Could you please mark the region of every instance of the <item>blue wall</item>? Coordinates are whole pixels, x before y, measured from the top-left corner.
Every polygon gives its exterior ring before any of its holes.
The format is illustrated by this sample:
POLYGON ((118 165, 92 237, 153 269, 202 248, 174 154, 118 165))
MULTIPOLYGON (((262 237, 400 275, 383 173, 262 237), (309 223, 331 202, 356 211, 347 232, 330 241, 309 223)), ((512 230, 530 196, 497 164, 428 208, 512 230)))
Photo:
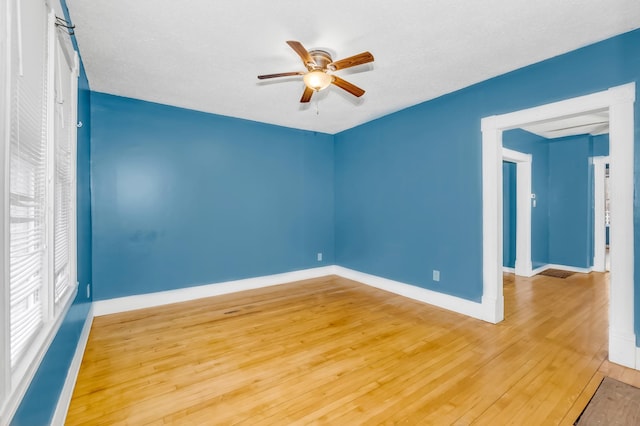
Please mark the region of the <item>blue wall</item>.
POLYGON ((503 161, 503 266, 511 268, 515 268, 516 252, 516 245, 517 205, 517 167, 515 163, 503 161))
POLYGON ((12 421, 12 425, 23 425, 28 426, 49 424, 54 412, 85 321, 90 308, 91 299, 87 297, 86 290, 87 285, 91 285, 92 274, 91 253, 91 215, 90 192, 90 135, 91 131, 90 106, 90 95, 88 83, 83 69, 79 81, 78 110, 78 120, 84 124, 77 132, 77 275, 79 286, 79 291, 32 381, 12 421))
MULTIPOLYGON (((495 78, 381 118, 336 135, 336 261, 340 265, 480 302, 482 294, 482 258, 481 141, 480 120, 484 117, 508 112, 604 90, 610 87, 639 80, 640 74, 640 31, 634 31, 495 78), (430 275, 433 268, 441 271, 441 282, 433 282, 430 275)), ((636 197, 634 245, 638 246, 640 210, 636 197)), ((640 140, 640 121, 636 102, 636 140, 640 140)), ((640 260, 640 250, 636 250, 636 261, 640 260)), ((640 300, 640 291, 636 290, 636 298, 640 300)))
POLYGON ((92 92, 92 118, 93 244, 94 299, 99 300, 292 271, 334 263, 333 136, 297 130, 92 92), (317 262, 317 252, 323 252, 323 262, 317 262))
POLYGON ((549 263, 584 268, 591 267, 593 262, 593 186, 590 162, 591 150, 591 137, 587 135, 549 140, 549 263))
POLYGON ((605 135, 592 136, 592 156, 609 156, 609 134, 603 134, 605 135))
POLYGON ((474 116, 473 104, 465 102, 463 91, 449 97, 429 102, 371 122, 336 135, 336 233, 336 257, 338 265, 479 301, 482 291, 482 250, 481 185, 480 143, 470 144, 468 139, 473 137, 464 126, 441 126, 436 123, 451 123, 452 117, 474 116), (441 271, 440 282, 432 282, 432 269, 441 271))

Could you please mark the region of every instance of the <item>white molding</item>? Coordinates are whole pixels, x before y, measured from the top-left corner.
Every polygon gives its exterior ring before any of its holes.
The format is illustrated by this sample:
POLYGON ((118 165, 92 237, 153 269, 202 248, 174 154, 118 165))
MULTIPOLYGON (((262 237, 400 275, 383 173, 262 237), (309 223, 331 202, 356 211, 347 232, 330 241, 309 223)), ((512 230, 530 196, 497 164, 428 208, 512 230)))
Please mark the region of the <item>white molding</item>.
POLYGON ((541 123, 563 117, 597 111, 609 111, 610 123, 611 204, 615 206, 611 213, 610 240, 611 275, 610 280, 609 360, 635 369, 634 286, 634 241, 627 236, 634 234, 633 215, 634 110, 635 92, 634 82, 600 92, 496 116, 486 117, 481 120, 482 137, 483 255, 483 303, 486 311, 493 309, 492 318, 496 323, 504 318, 504 306, 502 278, 502 168, 500 163, 503 131, 531 124, 541 123))
MULTIPOLYGON (((607 109, 612 105, 622 103, 631 103, 635 101, 635 82, 614 87, 607 90, 591 94, 542 105, 509 113, 488 117, 492 120, 487 122, 486 130, 493 129, 508 130, 520 127, 524 125, 537 124, 556 120, 561 117, 572 115, 576 115, 596 111, 602 111, 607 109)), ((485 126, 481 129, 485 132, 485 126)))
POLYGON ((548 269, 549 269, 549 265, 546 265, 546 264, 532 270, 532 276, 534 276, 548 269))
POLYGON ((629 84, 609 90, 614 100, 609 108, 610 120, 610 171, 609 175, 611 191, 610 202, 613 207, 610 213, 611 221, 610 228, 610 319, 609 360, 632 368, 636 368, 634 354, 635 348, 634 307, 634 241, 630 236, 634 235, 633 207, 634 193, 634 112, 635 84, 629 84))
POLYGON ((593 233, 594 243, 593 271, 606 272, 606 236, 605 213, 605 185, 606 165, 609 161, 609 156, 597 156, 592 158, 594 170, 594 227, 593 233))
POLYGON ((610 361, 627 367, 637 369, 636 356, 636 338, 634 333, 618 333, 610 327, 609 340, 609 359, 610 361))
POLYGON ((589 274, 594 269, 590 267, 586 268, 559 264, 547 264, 542 267, 537 269, 541 272, 548 269, 557 269, 572 272, 589 274))
POLYGON ((509 149, 502 147, 502 159, 516 164, 516 243, 515 274, 520 276, 529 277, 533 276, 532 271, 531 247, 532 243, 531 233, 532 179, 532 155, 509 149))
POLYGON ((483 176, 482 180, 483 220, 483 289, 482 304, 488 309, 492 309, 490 322, 496 323, 504 320, 504 305, 502 268, 503 256, 503 247, 502 243, 503 233, 502 164, 502 130, 496 125, 498 116, 486 117, 481 120, 482 134, 482 168, 483 176))
POLYGON ((503 266, 503 272, 510 273, 516 274, 515 273, 515 268, 503 266))
POLYGON ((566 271, 579 273, 583 273, 587 274, 593 271, 592 267, 585 268, 559 264, 546 264, 532 270, 532 276, 534 276, 549 269, 557 269, 566 271))
POLYGON ((72 361, 67 373, 64 385, 58 400, 54 414, 51 423, 52 426, 64 425, 74 389, 88 340, 94 316, 93 311, 93 305, 91 305, 81 332, 72 361))
POLYGON ((279 274, 191 287, 180 289, 111 299, 93 302, 93 317, 169 304, 260 288, 308 279, 332 275, 336 275, 396 294, 479 319, 487 320, 487 315, 481 303, 476 302, 439 292, 377 276, 335 265, 279 274))
POLYGON ((14 23, 7 17, 11 15, 12 2, 0 2, 0 9, 0 280, 3 284, 0 288, 0 315, 0 424, 3 424, 5 402, 11 391, 10 358, 9 344, 10 336, 9 326, 10 322, 9 310, 4 308, 9 305, 10 295, 9 285, 3 285, 9 281, 9 158, 11 110, 10 105, 10 87, 12 60, 10 53, 12 27, 14 23))
POLYGON ((94 315, 99 316, 158 306, 203 298, 276 285, 313 278, 334 274, 333 266, 320 267, 252 278, 216 283, 165 291, 110 299, 98 301, 94 301, 94 315))
POLYGON ((475 302, 465 299, 430 290, 420 287, 365 273, 339 266, 334 266, 335 274, 348 279, 399 295, 475 318, 485 320, 486 314, 481 303, 475 302))

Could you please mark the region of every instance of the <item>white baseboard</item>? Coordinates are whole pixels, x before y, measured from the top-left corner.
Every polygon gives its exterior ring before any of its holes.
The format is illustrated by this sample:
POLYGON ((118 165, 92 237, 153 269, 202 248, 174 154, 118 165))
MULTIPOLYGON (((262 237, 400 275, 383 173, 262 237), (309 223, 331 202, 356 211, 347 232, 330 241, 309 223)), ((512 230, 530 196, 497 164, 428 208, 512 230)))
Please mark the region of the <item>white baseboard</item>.
POLYGON ((94 315, 99 316, 164 305, 231 293, 281 284, 334 274, 334 266, 321 267, 252 278, 217 283, 159 292, 103 300, 94 302, 94 315))
POLYGON ((503 266, 503 272, 510 273, 515 273, 515 268, 511 267, 509 267, 503 266))
POLYGON ((550 268, 550 266, 548 265, 545 265, 541 266, 532 270, 532 276, 534 276, 550 268))
POLYGON ((580 273, 588 273, 592 272, 593 268, 592 267, 586 268, 570 266, 566 265, 556 264, 547 264, 533 270, 533 276, 548 269, 557 269, 565 271, 580 273))
POLYGON ((479 303, 412 285, 364 273, 339 266, 328 266, 246 279, 218 283, 160 292, 97 301, 93 303, 94 315, 99 316, 158 306, 237 292, 247 290, 260 288, 335 274, 358 282, 432 305, 483 320, 487 318, 485 311, 486 307, 479 303))
POLYGON ((64 385, 59 398, 51 423, 52 426, 64 425, 66 417, 81 364, 88 340, 94 315, 93 310, 93 306, 91 306, 81 332, 71 364, 68 370, 64 385))
POLYGON ((480 303, 471 301, 457 297, 434 291, 408 284, 353 270, 339 266, 335 266, 335 274, 364 284, 419 301, 478 319, 485 320, 486 316, 486 308, 480 303))
POLYGON ((635 344, 636 342, 635 334, 631 332, 618 331, 614 330, 610 326, 609 333, 609 361, 631 368, 636 369, 638 364, 636 362, 638 354, 638 349, 635 344))

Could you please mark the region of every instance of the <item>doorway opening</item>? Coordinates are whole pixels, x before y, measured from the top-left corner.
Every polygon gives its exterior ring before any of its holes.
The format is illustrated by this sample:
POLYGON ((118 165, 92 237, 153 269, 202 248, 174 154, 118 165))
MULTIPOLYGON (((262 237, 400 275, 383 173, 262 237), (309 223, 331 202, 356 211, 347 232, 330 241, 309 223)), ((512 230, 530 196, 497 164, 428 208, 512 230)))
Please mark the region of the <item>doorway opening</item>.
POLYGON ((502 160, 516 164, 516 213, 515 220, 516 224, 515 251, 515 262, 514 271, 516 275, 528 277, 533 276, 533 272, 531 257, 531 212, 530 207, 532 190, 531 189, 532 155, 505 148, 502 148, 502 160))
POLYGON ((502 234, 503 230, 502 203, 502 135, 503 131, 589 113, 608 112, 610 125, 611 205, 615 206, 611 213, 610 240, 611 271, 610 281, 609 359, 613 362, 632 368, 636 368, 636 355, 634 321, 634 254, 633 237, 633 205, 634 119, 635 83, 630 83, 601 92, 500 115, 482 118, 483 208, 483 290, 482 303, 485 319, 496 324, 504 319, 504 306, 502 268, 502 234))

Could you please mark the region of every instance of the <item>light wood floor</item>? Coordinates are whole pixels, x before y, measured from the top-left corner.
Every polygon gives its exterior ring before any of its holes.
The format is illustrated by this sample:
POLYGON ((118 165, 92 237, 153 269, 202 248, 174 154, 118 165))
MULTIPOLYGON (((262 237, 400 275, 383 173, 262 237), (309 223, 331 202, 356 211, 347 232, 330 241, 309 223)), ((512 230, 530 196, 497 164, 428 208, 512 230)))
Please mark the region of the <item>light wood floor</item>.
POLYGON ((638 385, 640 374, 604 361, 607 354, 608 275, 593 273, 574 275, 566 279, 537 276, 526 280, 505 274, 505 321, 495 326, 333 276, 167 306, 95 318, 67 418, 67 424, 241 424, 245 425, 296 424, 438 424, 544 425, 573 424, 605 375, 638 385))

